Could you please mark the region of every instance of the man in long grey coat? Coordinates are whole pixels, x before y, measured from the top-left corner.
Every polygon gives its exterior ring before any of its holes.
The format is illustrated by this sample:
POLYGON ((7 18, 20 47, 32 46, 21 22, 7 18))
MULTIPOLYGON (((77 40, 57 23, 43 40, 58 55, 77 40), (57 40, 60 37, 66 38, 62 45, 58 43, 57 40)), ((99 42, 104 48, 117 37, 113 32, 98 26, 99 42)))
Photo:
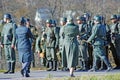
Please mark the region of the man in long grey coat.
POLYGON ((75 25, 73 21, 73 18, 69 17, 67 19, 67 23, 63 30, 64 37, 63 50, 64 56, 63 54, 64 57, 62 59, 62 66, 64 67, 68 67, 70 71, 70 76, 73 77, 74 77, 73 71, 74 73, 74 68, 77 66, 78 62, 78 46, 77 35, 79 34, 79 30, 78 26, 75 25))
POLYGON ((25 19, 23 16, 20 21, 20 25, 19 26, 16 30, 16 42, 17 48, 19 55, 19 60, 22 64, 22 67, 21 72, 22 76, 26 77, 30 77, 29 72, 29 68, 30 70, 29 66, 32 60, 32 59, 31 55, 32 57, 31 50, 31 44, 29 39, 34 37, 32 35, 32 34, 30 30, 30 29, 25 26, 25 19))

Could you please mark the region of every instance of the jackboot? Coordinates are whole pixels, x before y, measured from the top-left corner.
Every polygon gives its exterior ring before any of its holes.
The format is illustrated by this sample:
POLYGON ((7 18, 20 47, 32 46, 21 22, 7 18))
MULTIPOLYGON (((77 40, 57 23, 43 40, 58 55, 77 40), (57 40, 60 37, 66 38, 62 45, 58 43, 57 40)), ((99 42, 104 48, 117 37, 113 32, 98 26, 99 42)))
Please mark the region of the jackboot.
POLYGON ((11 62, 11 69, 9 73, 12 74, 15 72, 15 62, 11 62))
POLYGON ((47 71, 52 71, 53 67, 53 61, 49 61, 49 69, 48 67, 47 71))
POLYGON ((56 71, 57 69, 57 61, 53 61, 53 67, 52 71, 56 71))
POLYGON ((4 74, 8 74, 10 72, 11 68, 11 63, 9 61, 7 65, 8 66, 8 70, 5 72, 4 73, 4 74))

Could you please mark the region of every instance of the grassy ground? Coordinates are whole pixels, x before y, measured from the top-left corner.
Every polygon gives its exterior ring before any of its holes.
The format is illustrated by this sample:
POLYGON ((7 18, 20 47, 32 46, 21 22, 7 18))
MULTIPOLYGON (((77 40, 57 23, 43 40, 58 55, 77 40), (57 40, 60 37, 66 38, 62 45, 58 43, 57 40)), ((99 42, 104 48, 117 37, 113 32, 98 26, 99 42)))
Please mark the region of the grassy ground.
POLYGON ((53 78, 53 76, 52 75, 48 75, 48 77, 44 79, 28 79, 31 80, 120 80, 120 74, 115 74, 111 75, 82 75, 77 77, 71 78, 71 77, 57 78, 53 78))
POLYGON ((52 75, 48 75, 48 77, 44 78, 45 79, 41 78, 38 79, 30 78, 27 79, 27 78, 21 80, 120 80, 120 74, 114 74, 112 75, 83 75, 76 77, 73 78, 69 77, 58 78, 54 78, 52 75))

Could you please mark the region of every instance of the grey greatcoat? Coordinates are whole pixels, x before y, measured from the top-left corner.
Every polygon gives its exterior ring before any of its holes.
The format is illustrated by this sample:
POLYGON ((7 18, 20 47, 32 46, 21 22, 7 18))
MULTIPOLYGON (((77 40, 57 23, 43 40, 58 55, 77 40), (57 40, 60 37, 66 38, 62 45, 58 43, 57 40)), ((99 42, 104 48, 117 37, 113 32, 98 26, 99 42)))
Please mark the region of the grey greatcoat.
POLYGON ((63 33, 65 37, 64 38, 63 46, 63 50, 62 50, 64 54, 63 53, 62 60, 62 66, 64 67, 68 67, 69 68, 77 66, 78 62, 78 42, 76 37, 79 33, 78 25, 77 27, 74 23, 70 23, 66 25, 63 30, 63 33))
POLYGON ((32 60, 31 55, 31 44, 29 39, 34 37, 32 35, 32 34, 29 28, 28 28, 24 26, 19 26, 16 30, 16 35, 17 43, 17 47, 19 55, 19 61, 24 63, 25 62, 30 62, 32 60))

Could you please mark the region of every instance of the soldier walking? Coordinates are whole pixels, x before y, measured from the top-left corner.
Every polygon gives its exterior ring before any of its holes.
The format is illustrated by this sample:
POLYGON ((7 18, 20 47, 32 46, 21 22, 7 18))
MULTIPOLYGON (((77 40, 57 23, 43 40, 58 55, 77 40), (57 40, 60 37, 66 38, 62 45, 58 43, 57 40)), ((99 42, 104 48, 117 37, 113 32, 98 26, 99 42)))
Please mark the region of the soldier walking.
POLYGON ((32 57, 31 50, 31 44, 29 39, 34 37, 32 35, 32 34, 29 28, 27 28, 25 24, 26 21, 23 16, 20 20, 20 24, 18 28, 16 30, 16 35, 17 43, 16 41, 17 47, 17 48, 19 55, 19 60, 22 64, 22 67, 21 72, 22 76, 26 77, 30 77, 29 72, 29 66, 32 60, 31 55, 32 57))
POLYGON ((107 71, 113 70, 112 69, 111 65, 105 54, 105 43, 104 45, 106 37, 106 32, 105 25, 104 27, 101 23, 101 16, 97 15, 95 16, 94 17, 94 24, 95 24, 92 29, 92 33, 88 40, 87 39, 88 44, 90 42, 92 42, 93 46, 93 57, 94 55, 93 61, 93 65, 92 69, 88 70, 91 71, 92 71, 92 72, 97 70, 97 64, 100 59, 103 60, 107 67, 107 68, 106 72, 107 71))
POLYGON ((79 34, 79 30, 78 26, 75 25, 73 21, 73 18, 69 17, 68 19, 67 17, 67 24, 64 26, 63 33, 65 37, 64 38, 63 46, 63 50, 62 50, 64 54, 63 53, 62 62, 62 66, 65 67, 69 68, 70 76, 73 77, 74 77, 74 69, 78 64, 78 46, 77 35, 79 34))

